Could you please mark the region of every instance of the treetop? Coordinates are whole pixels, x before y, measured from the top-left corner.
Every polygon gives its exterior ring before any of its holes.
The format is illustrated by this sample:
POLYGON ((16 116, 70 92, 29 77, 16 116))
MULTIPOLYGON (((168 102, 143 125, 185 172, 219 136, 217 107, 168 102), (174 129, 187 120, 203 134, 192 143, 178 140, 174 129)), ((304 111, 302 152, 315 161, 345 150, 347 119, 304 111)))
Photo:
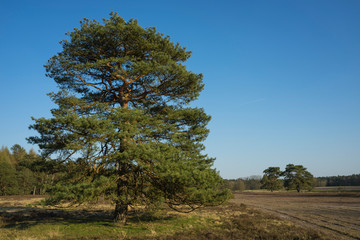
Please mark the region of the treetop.
POLYGON ((140 107, 145 104, 169 104, 173 102, 177 104, 186 104, 196 99, 203 88, 202 74, 196 74, 188 71, 183 63, 191 56, 191 52, 187 50, 178 43, 171 42, 170 37, 156 31, 155 27, 142 28, 134 18, 126 21, 114 12, 109 19, 104 19, 102 24, 95 20, 83 19, 80 28, 76 28, 71 32, 67 33, 70 39, 61 41, 63 50, 51 58, 45 66, 48 77, 53 78, 61 88, 80 95, 85 99, 96 100, 113 104, 119 104, 124 107, 140 107))

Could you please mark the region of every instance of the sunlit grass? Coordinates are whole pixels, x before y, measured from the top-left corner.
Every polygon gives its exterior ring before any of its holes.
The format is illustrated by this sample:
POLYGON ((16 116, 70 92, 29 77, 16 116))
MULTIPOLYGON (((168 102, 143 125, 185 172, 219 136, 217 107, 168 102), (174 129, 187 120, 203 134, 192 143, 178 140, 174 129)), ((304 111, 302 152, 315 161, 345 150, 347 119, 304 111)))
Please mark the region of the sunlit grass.
POLYGON ((178 213, 166 208, 156 212, 147 212, 142 210, 132 211, 126 225, 122 226, 112 221, 108 205, 104 210, 62 209, 37 208, 23 207, 17 212, 3 212, 0 218, 0 239, 22 239, 27 240, 40 239, 180 239, 256 239, 322 239, 318 233, 298 227, 291 223, 272 216, 251 209, 242 204, 228 204, 223 206, 202 209, 188 214, 178 213))

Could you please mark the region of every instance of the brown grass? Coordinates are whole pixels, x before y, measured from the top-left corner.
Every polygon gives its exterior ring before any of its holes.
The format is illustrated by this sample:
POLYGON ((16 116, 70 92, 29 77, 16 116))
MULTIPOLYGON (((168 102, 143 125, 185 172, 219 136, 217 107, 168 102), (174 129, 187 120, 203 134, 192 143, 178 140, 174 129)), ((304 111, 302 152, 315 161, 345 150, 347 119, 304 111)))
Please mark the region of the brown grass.
POLYGON ((321 233, 298 226, 288 221, 281 220, 279 217, 252 209, 247 208, 244 204, 236 204, 230 203, 229 205, 208 209, 203 209, 197 214, 204 215, 213 214, 212 219, 215 219, 215 224, 211 228, 203 229, 199 231, 195 229, 188 231, 183 234, 179 235, 163 237, 156 237, 153 239, 164 239, 168 240, 172 239, 179 240, 190 240, 194 239, 203 240, 209 240, 246 239, 270 239, 274 240, 317 239, 324 239, 321 233))
POLYGON ((360 239, 360 193, 292 193, 280 192, 276 193, 264 192, 247 192, 245 193, 237 193, 232 201, 235 204, 245 204, 254 208, 273 214, 285 220, 291 221, 298 225, 312 228, 324 232, 326 239, 360 239))
POLYGON ((324 239, 320 232, 300 226, 276 216, 256 210, 236 201, 222 206, 202 209, 189 214, 182 214, 166 209, 153 213, 148 213, 141 211, 132 211, 129 219, 129 223, 125 226, 119 226, 111 221, 111 215, 113 207, 109 203, 103 202, 99 206, 64 209, 59 208, 35 207, 30 205, 42 199, 38 197, 26 196, 16 196, 12 197, 0 197, 0 239, 118 239, 167 239, 184 240, 197 239, 201 240, 210 239, 280 239, 324 239))

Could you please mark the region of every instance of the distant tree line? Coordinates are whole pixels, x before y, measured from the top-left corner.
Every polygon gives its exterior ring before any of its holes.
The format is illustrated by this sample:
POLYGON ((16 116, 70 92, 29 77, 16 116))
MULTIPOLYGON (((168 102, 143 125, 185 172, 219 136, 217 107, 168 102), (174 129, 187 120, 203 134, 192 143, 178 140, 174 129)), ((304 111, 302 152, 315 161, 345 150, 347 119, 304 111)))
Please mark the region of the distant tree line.
POLYGON ((48 159, 44 159, 33 150, 27 151, 17 143, 9 149, 3 146, 0 150, 0 195, 32 194, 45 194, 49 186, 53 185, 58 175, 57 171, 59 170, 54 161, 48 159))
POLYGON ((247 178, 241 179, 243 178, 229 180, 225 180, 227 187, 233 191, 256 190, 262 189, 266 189, 272 191, 284 189, 289 190, 296 190, 299 192, 303 190, 311 190, 313 186, 314 179, 311 173, 310 173, 301 165, 288 164, 285 170, 281 171, 279 167, 270 167, 264 170, 264 176, 252 176, 247 178))
POLYGON ((314 187, 339 186, 360 186, 360 174, 356 174, 345 176, 341 176, 319 177, 316 178, 301 165, 288 164, 284 172, 280 171, 280 167, 270 167, 264 170, 264 175, 262 176, 254 175, 246 178, 230 179, 225 179, 225 183, 226 187, 233 191, 255 190, 266 189, 272 191, 285 189, 288 190, 295 190, 299 191, 306 190, 310 190, 314 187))
MULTIPOLYGON (((27 151, 17 143, 9 149, 3 146, 0 150, 0 195, 37 194, 46 194, 59 180, 64 179, 64 175, 69 175, 70 171, 73 167, 58 162, 54 160, 44 158, 31 149, 27 151)), ((264 176, 254 175, 245 178, 229 179, 224 180, 225 187, 233 191, 256 190, 263 189, 267 189, 271 191, 285 189, 289 190, 293 189, 298 190, 309 190, 313 187, 338 186, 360 186, 360 174, 355 174, 347 176, 339 176, 319 177, 315 178, 301 165, 288 164, 284 172, 280 171, 280 167, 270 167, 264 170, 264 176), (302 176, 302 179, 297 177, 295 176, 302 176)))
POLYGON ((261 176, 257 175, 252 175, 252 176, 244 178, 232 179, 226 179, 224 180, 226 187, 233 191, 256 190, 259 190, 261 186, 260 180, 261 182, 261 176))
POLYGON ((320 177, 316 178, 315 185, 316 187, 335 186, 360 186, 360 174, 352 174, 354 175, 342 176, 336 176, 324 177, 320 177))

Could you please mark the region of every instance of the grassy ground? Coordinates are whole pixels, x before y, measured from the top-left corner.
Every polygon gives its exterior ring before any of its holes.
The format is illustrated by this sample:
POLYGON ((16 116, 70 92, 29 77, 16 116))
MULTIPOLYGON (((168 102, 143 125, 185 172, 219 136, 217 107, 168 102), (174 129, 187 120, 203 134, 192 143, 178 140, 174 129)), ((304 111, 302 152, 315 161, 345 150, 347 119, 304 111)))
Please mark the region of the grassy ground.
POLYGON ((360 186, 335 186, 331 187, 316 187, 311 191, 314 192, 360 192, 360 186))
POLYGON ((324 239, 322 235, 316 231, 301 227, 275 216, 251 209, 242 204, 232 203, 222 206, 202 209, 189 214, 181 214, 165 208, 157 212, 132 211, 127 225, 119 226, 111 220, 112 205, 106 204, 97 205, 91 209, 83 208, 62 209, 33 207, 29 205, 40 199, 22 196, 23 197, 0 197, 0 239, 20 239, 24 240, 37 239, 177 239, 181 240, 190 239, 303 239, 324 239))

